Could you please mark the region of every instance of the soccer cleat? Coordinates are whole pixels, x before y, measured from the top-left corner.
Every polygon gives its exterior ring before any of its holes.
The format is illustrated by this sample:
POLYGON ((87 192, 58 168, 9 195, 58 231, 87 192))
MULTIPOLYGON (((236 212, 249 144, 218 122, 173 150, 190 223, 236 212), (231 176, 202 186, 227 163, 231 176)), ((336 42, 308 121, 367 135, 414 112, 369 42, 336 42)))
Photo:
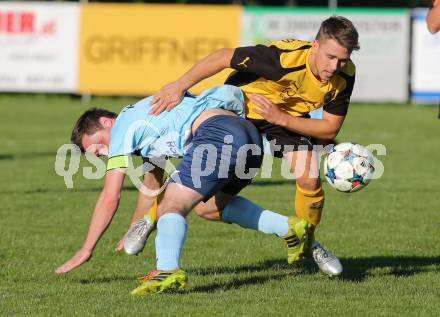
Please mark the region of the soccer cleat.
POLYGON ((305 252, 308 247, 308 224, 306 220, 295 217, 290 217, 288 220, 289 231, 283 238, 286 242, 288 250, 288 263, 292 264, 298 261, 303 258, 305 252))
POLYGON ((140 278, 140 281, 142 284, 131 292, 132 295, 141 296, 151 294, 161 293, 165 291, 170 291, 179 290, 185 288, 187 281, 187 277, 185 271, 179 269, 174 270, 154 270, 144 277, 140 278))
POLYGON ((124 239, 124 250, 126 254, 131 255, 136 255, 141 252, 144 248, 147 240, 152 231, 154 231, 156 227, 156 223, 149 221, 144 218, 142 218, 131 226, 126 235, 124 239))
POLYGON ((321 272, 331 277, 340 275, 342 273, 343 269, 342 265, 338 258, 329 251, 324 248, 319 242, 315 240, 312 245, 311 248, 312 257, 319 268, 321 272))

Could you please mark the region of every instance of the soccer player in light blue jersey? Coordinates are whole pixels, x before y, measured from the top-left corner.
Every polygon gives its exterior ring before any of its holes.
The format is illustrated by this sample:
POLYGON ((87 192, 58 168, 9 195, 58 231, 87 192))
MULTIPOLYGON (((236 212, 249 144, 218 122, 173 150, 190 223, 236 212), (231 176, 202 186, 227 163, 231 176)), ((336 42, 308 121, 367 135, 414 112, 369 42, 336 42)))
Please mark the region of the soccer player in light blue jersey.
POLYGON ((116 161, 120 161, 118 157, 132 154, 138 151, 140 156, 145 158, 182 157, 185 151, 185 147, 191 139, 191 128, 195 120, 204 110, 208 109, 219 108, 231 111, 240 116, 243 116, 243 94, 232 86, 223 85, 215 87, 196 97, 187 94, 180 104, 176 107, 175 111, 168 112, 158 116, 153 116, 145 113, 145 110, 151 106, 148 105, 150 98, 145 98, 134 105, 130 105, 124 108, 118 116, 114 125, 111 130, 111 138, 108 155, 109 159, 109 166, 112 168, 116 161))
MULTIPOLYGON (((104 187, 96 204, 86 238, 80 250, 69 260, 56 269, 56 273, 66 273, 81 265, 91 257, 94 248, 110 223, 117 209, 123 182, 132 155, 139 155, 152 162, 165 157, 183 157, 165 190, 164 197, 157 206, 158 216, 156 244, 157 269, 147 276, 140 287, 133 291, 134 296, 184 287, 187 279, 186 274, 180 267, 180 252, 184 243, 187 229, 186 216, 196 205, 202 202, 216 206, 221 212, 221 220, 227 223, 233 223, 268 234, 274 234, 286 241, 289 255, 293 253, 291 248, 305 247, 308 225, 306 221, 298 221, 262 208, 237 195, 252 180, 261 164, 263 154, 260 134, 252 124, 236 114, 243 113, 243 95, 239 88, 225 85, 213 88, 197 97, 185 96, 180 104, 170 112, 165 112, 158 116, 149 115, 149 98, 124 108, 119 115, 100 109, 91 109, 80 117, 72 133, 72 141, 84 151, 97 155, 109 155, 104 187)), ((144 172, 144 185, 151 190, 159 189, 164 178, 159 165, 144 172)))

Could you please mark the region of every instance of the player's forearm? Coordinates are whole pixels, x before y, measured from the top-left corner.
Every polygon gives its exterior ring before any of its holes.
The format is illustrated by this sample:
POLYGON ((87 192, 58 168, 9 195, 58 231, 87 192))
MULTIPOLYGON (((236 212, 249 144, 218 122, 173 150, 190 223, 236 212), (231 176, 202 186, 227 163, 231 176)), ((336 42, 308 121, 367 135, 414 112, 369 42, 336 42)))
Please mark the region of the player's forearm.
POLYGON ((82 248, 89 251, 93 251, 97 243, 109 225, 118 207, 119 199, 117 198, 110 198, 102 194, 101 194, 96 204, 90 224, 86 239, 84 243, 82 248))
POLYGON ((330 124, 325 120, 304 118, 298 117, 294 117, 287 114, 283 114, 277 124, 291 131, 304 135, 316 138, 323 139, 334 139, 337 135, 339 131, 340 127, 337 127, 330 124))
POLYGON ((434 7, 429 11, 426 19, 428 30, 433 34, 439 31, 440 31, 440 5, 438 5, 434 7))
POLYGON ((181 77, 177 81, 182 89, 182 90, 186 90, 190 88, 202 80, 212 76, 216 74, 226 68, 230 67, 230 63, 235 49, 227 48, 222 48, 212 53, 198 62, 188 71, 181 77))

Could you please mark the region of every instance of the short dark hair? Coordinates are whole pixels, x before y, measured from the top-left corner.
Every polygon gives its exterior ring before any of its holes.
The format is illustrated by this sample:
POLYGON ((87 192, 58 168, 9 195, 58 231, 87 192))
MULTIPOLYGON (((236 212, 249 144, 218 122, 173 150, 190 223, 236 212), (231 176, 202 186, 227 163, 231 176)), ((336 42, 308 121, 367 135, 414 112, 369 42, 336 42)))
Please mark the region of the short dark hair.
POLYGON ((360 48, 358 41, 359 36, 357 31, 355 27, 351 21, 346 18, 342 16, 333 16, 323 21, 318 32, 316 36, 316 40, 324 39, 328 39, 330 38, 335 40, 341 45, 347 49, 350 53, 355 50, 359 50, 360 48))
POLYGON ((112 118, 112 119, 117 117, 116 113, 104 109, 96 108, 91 108, 83 113, 77 121, 72 131, 71 138, 71 142, 79 146, 82 152, 86 151, 85 150, 82 145, 82 139, 85 134, 90 135, 103 128, 99 121, 100 117, 112 118))

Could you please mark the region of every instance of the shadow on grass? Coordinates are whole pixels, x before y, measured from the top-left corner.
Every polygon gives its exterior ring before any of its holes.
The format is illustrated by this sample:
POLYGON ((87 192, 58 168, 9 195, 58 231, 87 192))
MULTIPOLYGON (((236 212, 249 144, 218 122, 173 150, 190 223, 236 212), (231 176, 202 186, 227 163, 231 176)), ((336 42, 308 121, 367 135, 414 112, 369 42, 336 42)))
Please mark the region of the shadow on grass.
POLYGON ((362 281, 366 278, 382 275, 392 275, 398 277, 409 277, 420 273, 429 272, 440 272, 440 256, 425 257, 419 256, 374 256, 372 257, 348 258, 342 258, 341 260, 344 266, 344 271, 342 277, 343 280, 358 282, 362 281), (386 269, 379 272, 368 272, 373 269, 386 269), (431 266, 436 266, 433 268, 428 268, 431 266))
POLYGON ((9 154, 0 154, 0 160, 10 160, 14 159, 14 156, 9 154))
POLYGON ((8 160, 27 159, 33 159, 43 157, 51 157, 55 158, 56 156, 56 152, 43 152, 37 153, 39 152, 35 153, 29 153, 9 154, 0 154, 0 160, 8 160))
MULTIPOLYGON (((340 258, 345 270, 339 279, 352 282, 361 282, 369 277, 388 275, 399 277, 409 277, 420 273, 429 272, 440 272, 440 256, 425 257, 419 256, 374 256, 370 257, 346 258, 340 258), (371 270, 379 270, 376 272, 371 272, 371 270)), ((202 275, 225 274, 230 274, 244 272, 267 272, 273 270, 291 270, 291 274, 306 275, 318 274, 319 271, 312 259, 307 259, 300 263, 294 266, 287 264, 285 258, 258 262, 254 264, 238 266, 217 266, 209 268, 198 268, 189 270, 188 273, 202 275)), ((268 280, 272 279, 269 276, 268 280)))
POLYGON ((252 285, 257 285, 266 283, 270 281, 286 279, 284 278, 288 277, 284 274, 279 273, 277 274, 272 274, 264 276, 256 276, 245 278, 241 278, 231 279, 225 282, 217 282, 199 286, 194 287, 190 289, 187 293, 209 293, 219 291, 226 291, 232 289, 237 289, 241 287, 252 285))
POLYGON ((204 275, 223 274, 229 274, 247 272, 261 272, 269 270, 286 269, 290 269, 295 268, 288 264, 284 258, 282 259, 276 259, 259 262, 252 264, 237 266, 219 266, 198 268, 190 269, 186 271, 190 274, 204 275))
POLYGON ((82 284, 86 285, 89 284, 101 284, 125 282, 132 282, 137 280, 138 276, 103 276, 105 277, 91 278, 90 279, 82 278, 74 281, 82 284))

